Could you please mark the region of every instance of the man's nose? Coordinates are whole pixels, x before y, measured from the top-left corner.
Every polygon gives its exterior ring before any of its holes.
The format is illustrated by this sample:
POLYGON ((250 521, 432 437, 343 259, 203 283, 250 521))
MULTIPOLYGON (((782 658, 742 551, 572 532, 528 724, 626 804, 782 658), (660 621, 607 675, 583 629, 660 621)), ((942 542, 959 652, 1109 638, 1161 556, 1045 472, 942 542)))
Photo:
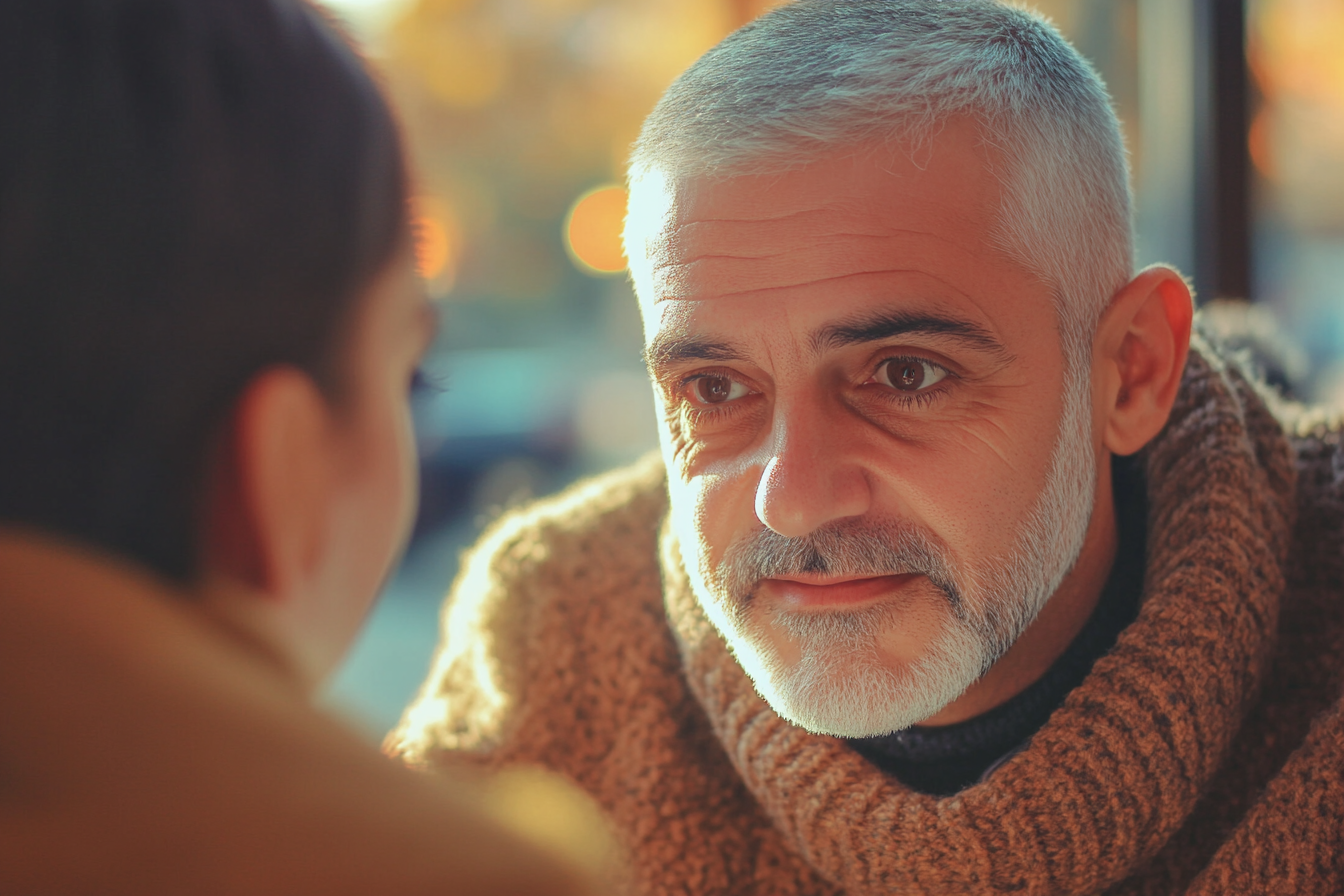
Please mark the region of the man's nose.
POLYGON ((755 496, 755 514, 765 526, 785 537, 802 537, 830 522, 849 517, 860 516, 870 510, 871 498, 870 485, 862 467, 852 457, 845 439, 844 422, 818 410, 795 410, 785 414, 777 413, 773 451, 762 472, 755 496))

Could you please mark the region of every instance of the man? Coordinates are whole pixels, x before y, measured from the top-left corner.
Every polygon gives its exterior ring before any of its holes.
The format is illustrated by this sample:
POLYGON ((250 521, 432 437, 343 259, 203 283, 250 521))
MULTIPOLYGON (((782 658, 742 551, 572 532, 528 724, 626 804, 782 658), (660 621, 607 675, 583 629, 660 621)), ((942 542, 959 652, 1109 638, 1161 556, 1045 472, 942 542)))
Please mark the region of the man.
POLYGON ((11 894, 392 894, 592 892, 593 857, 565 846, 589 822, 563 788, 516 778, 491 786, 408 773, 311 705, 310 696, 345 651, 406 537, 414 508, 415 474, 407 391, 435 320, 410 263, 406 165, 391 113, 351 47, 313 7, 283 0, 26 0, 0 5, 0 380, 0 892, 11 894), (555 808, 552 818, 536 818, 537 799, 555 808))
POLYGON ((417 764, 466 751, 495 766, 539 760, 577 780, 616 817, 645 893, 1334 892, 1344 885, 1344 713, 1338 645, 1344 637, 1344 458, 1338 420, 1288 435, 1252 386, 1201 340, 1190 346, 1191 295, 1169 267, 1132 272, 1128 179, 1118 126, 1097 76, 1050 27, 1027 13, 983 0, 799 0, 734 33, 675 82, 647 120, 631 164, 627 244, 661 421, 662 460, 611 475, 502 522, 481 544, 458 583, 433 677, 388 746, 417 764))

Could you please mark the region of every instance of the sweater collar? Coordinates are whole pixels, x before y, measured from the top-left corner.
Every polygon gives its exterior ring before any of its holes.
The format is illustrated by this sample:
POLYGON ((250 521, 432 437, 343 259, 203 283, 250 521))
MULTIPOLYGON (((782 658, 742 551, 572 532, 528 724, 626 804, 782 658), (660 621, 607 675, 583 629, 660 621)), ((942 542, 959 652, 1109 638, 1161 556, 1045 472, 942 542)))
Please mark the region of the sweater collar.
POLYGON ((852 895, 908 890, 930 893, 1013 891, 1069 893, 1094 892, 1124 878, 1169 840, 1206 789, 1255 695, 1271 652, 1291 523, 1293 478, 1289 446, 1278 425, 1248 383, 1196 340, 1169 423, 1142 455, 1148 486, 1148 556, 1140 615, 1025 747, 980 783, 944 799, 916 793, 874 768, 840 740, 809 733, 779 718, 760 697, 694 599, 676 541, 664 525, 661 553, 667 608, 691 689, 740 776, 783 836, 820 874, 852 895))
POLYGON ((1119 634, 1136 618, 1143 583, 1146 539, 1146 489, 1135 457, 1115 457, 1111 463, 1119 544, 1113 565, 1093 613, 1078 634, 1043 675, 1012 698, 975 717, 953 724, 933 727, 915 726, 883 736, 845 740, 877 767, 918 791, 936 795, 951 795, 992 773, 1001 763, 1024 746, 1087 675, 1094 663, 1112 649, 1119 634))

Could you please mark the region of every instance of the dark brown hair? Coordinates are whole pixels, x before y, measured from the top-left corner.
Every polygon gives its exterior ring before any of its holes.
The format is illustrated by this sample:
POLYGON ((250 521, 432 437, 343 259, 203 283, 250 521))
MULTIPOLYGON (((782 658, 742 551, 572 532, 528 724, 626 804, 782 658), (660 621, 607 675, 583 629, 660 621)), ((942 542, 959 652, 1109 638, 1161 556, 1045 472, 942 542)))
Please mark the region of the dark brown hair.
POLYGON ((281 362, 301 366, 334 396, 339 392, 343 337, 357 302, 407 239, 406 174, 398 129, 381 94, 347 39, 315 9, 294 0, 8 0, 0 5, 0 520, 67 535, 125 555, 181 581, 195 574, 199 499, 211 438, 245 384, 262 368, 281 362))

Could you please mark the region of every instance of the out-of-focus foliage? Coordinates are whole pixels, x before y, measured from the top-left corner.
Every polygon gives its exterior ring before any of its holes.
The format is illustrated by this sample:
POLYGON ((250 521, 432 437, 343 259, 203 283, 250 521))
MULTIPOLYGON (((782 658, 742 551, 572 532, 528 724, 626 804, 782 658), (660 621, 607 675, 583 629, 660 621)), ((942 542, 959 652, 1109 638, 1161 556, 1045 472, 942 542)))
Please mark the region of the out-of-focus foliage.
POLYGON ((548 302, 570 307, 595 286, 567 257, 562 231, 575 201, 593 188, 620 181, 628 151, 643 118, 667 84, 707 48, 770 5, 762 0, 416 0, 402 13, 383 39, 381 64, 404 117, 420 174, 426 230, 440 248, 432 286, 458 300, 512 303, 534 318, 548 302))
POLYGON ((1339 0, 1256 0, 1252 4, 1248 55, 1256 84, 1265 100, 1254 122, 1251 137, 1252 157, 1259 171, 1272 185, 1277 207, 1294 227, 1309 230, 1344 230, 1344 3, 1339 0))

